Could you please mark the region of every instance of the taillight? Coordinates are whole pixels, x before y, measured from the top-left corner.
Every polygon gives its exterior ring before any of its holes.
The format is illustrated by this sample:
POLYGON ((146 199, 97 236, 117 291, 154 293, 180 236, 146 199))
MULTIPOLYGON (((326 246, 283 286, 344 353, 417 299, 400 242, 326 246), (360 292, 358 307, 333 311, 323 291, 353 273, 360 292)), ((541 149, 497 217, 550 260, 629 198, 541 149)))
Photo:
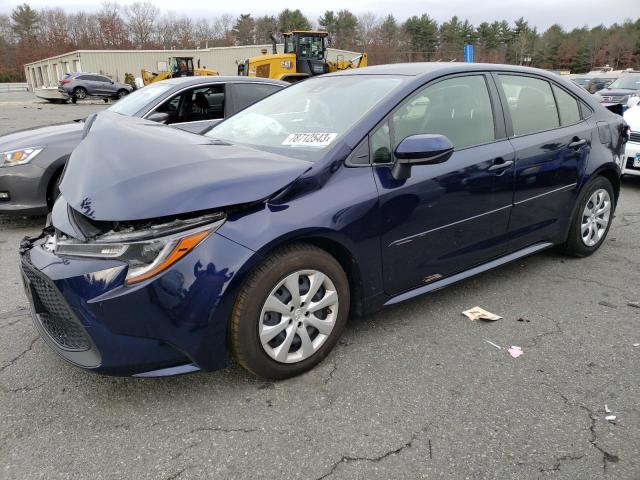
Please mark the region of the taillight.
POLYGON ((71 80, 67 79, 65 79, 61 81, 61 84, 66 84, 71 82, 71 80))

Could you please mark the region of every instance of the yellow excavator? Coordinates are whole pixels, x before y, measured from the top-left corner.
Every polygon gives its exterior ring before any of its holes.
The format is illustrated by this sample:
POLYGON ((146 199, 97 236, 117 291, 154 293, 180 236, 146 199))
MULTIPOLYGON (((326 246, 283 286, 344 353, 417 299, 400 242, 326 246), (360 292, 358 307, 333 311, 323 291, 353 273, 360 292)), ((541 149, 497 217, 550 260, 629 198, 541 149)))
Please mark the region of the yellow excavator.
POLYGON ((141 74, 144 85, 170 78, 192 76, 215 76, 219 75, 218 71, 212 69, 200 68, 198 60, 198 67, 194 68, 193 57, 170 57, 168 63, 169 68, 167 71, 163 71, 156 73, 141 69, 141 74))
POLYGON ((365 67, 368 63, 367 53, 363 53, 350 60, 345 60, 343 55, 339 55, 336 61, 327 61, 326 56, 326 40, 328 32, 318 31, 294 30, 283 34, 284 40, 284 53, 279 54, 276 47, 277 43, 275 37, 271 34, 272 46, 272 54, 267 54, 265 49, 263 55, 252 57, 238 65, 238 75, 268 78, 287 81, 293 83, 312 76, 342 70, 365 67))

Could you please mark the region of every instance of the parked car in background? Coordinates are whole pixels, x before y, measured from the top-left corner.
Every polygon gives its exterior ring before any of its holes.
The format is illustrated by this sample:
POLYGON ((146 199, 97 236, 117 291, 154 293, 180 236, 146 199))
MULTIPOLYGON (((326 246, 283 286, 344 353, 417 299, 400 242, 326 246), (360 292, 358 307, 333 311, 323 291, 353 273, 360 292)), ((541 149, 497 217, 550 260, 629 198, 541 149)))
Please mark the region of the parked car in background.
POLYGON ((640 93, 640 73, 625 73, 606 87, 596 92, 601 98, 602 104, 606 107, 614 105, 623 105, 625 106, 631 96, 638 96, 640 93))
POLYGON ((78 100, 83 100, 90 97, 104 98, 105 100, 110 98, 115 99, 121 98, 131 93, 134 89, 131 85, 123 83, 116 82, 103 75, 91 73, 75 72, 65 74, 59 83, 58 90, 64 96, 70 98, 74 104, 78 100))
MULTIPOLYGON (((221 120, 239 111, 261 99, 289 85, 285 82, 258 78, 240 77, 184 77, 158 82, 138 90, 120 100, 107 110, 121 115, 144 118, 196 133, 203 132, 221 120)), ((14 213, 30 215, 44 214, 49 210, 58 194, 58 184, 62 170, 71 153, 81 140, 84 124, 83 120, 73 122, 19 131, 0 137, 0 213, 14 213)))
POLYGON ((625 123, 582 89, 556 75, 537 69, 491 64, 417 63, 369 67, 309 78, 262 100, 199 136, 109 112, 99 114, 69 162, 52 215, 52 224, 39 236, 21 242, 22 269, 35 323, 46 343, 63 358, 77 366, 108 374, 154 376, 224 368, 229 349, 241 365, 258 376, 279 379, 303 373, 321 361, 337 343, 350 313, 370 313, 556 245, 573 256, 589 256, 603 244, 613 218, 620 187, 620 160, 624 151, 625 123))
POLYGON ((616 77, 594 77, 589 80, 584 88, 590 93, 594 94, 603 89, 607 87, 618 78, 616 77))
POLYGON ((581 76, 571 76, 570 79, 573 82, 577 85, 585 89, 586 89, 588 84, 591 79, 591 77, 581 76))
POLYGON ((626 145, 625 155, 622 172, 625 175, 629 175, 640 176, 640 106, 636 101, 635 103, 637 104, 627 109, 623 116, 630 130, 629 135, 629 139, 626 145))

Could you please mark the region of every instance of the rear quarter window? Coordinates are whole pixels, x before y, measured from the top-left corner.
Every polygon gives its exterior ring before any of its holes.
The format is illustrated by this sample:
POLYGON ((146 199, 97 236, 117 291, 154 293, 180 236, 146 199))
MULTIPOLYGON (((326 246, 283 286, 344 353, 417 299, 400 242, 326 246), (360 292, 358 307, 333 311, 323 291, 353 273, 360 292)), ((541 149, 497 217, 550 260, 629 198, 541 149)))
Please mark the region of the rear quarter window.
POLYGON ((560 118, 561 125, 570 125, 579 122, 581 118, 578 101, 574 97, 557 86, 553 85, 553 90, 556 100, 560 118))
POLYGON ((245 108, 282 89, 282 87, 274 85, 254 83, 239 83, 233 85, 236 95, 236 102, 237 110, 242 110, 245 108))

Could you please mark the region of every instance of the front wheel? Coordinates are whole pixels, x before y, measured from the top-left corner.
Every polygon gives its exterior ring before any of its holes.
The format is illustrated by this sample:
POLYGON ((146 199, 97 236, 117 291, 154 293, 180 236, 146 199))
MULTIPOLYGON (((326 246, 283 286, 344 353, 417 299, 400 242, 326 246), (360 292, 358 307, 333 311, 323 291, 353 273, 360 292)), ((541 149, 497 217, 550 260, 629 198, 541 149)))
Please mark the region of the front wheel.
POLYGON ((122 98, 127 95, 128 95, 129 92, 127 90, 123 89, 122 89, 117 92, 117 97, 118 99, 122 98))
POLYGON ((326 252, 312 245, 300 244, 283 248, 270 256, 249 275, 238 296, 230 319, 229 338, 231 349, 239 363, 250 372, 262 377, 274 379, 284 379, 303 373, 319 363, 335 346, 347 321, 350 300, 348 280, 345 273, 336 259, 326 252))
POLYGON ((614 214, 615 206, 614 201, 615 197, 611 182, 606 177, 598 176, 589 183, 583 190, 579 198, 577 208, 570 229, 568 237, 563 247, 564 252, 577 257, 584 257, 592 254, 602 245, 609 231, 614 214))

